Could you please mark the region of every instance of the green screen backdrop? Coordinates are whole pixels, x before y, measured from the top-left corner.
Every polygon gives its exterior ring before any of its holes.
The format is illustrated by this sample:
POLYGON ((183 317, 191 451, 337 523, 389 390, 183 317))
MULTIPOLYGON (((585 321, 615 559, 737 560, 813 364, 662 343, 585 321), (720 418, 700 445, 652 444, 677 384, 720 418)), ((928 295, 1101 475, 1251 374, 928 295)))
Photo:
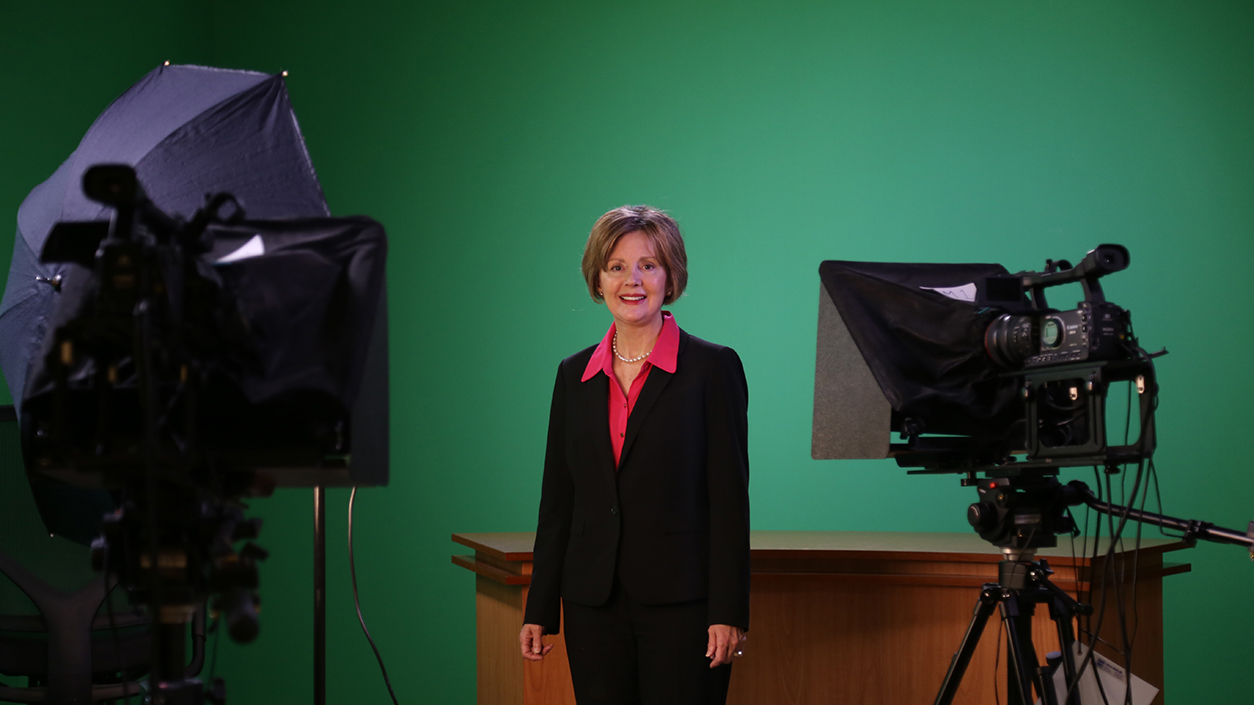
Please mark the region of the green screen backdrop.
MULTIPOLYGON (((0 7, 0 218, 0 264, 7 273, 17 207, 27 192, 53 171, 111 99, 163 60, 289 73, 288 86, 333 213, 371 215, 389 229, 392 483, 359 493, 355 532, 362 606, 403 703, 474 703, 473 576, 449 563, 451 532, 533 529, 551 382, 559 359, 600 339, 610 319, 586 294, 578 269, 582 243, 596 216, 622 203, 647 203, 670 210, 684 227, 691 267, 689 293, 672 308, 681 327, 739 351, 749 377, 753 524, 756 529, 966 531, 965 508, 975 495, 951 477, 908 477, 891 462, 815 461, 808 457, 820 260, 1000 262, 1012 271, 1041 268, 1046 258, 1076 259, 1101 242, 1127 245, 1133 265, 1103 282, 1109 299, 1131 310, 1144 346, 1171 350, 1160 364, 1159 465, 1165 512, 1241 529, 1254 515, 1254 470, 1242 446, 1253 385, 1254 315, 1244 295, 1254 280, 1254 10, 1248 2, 825 1, 821 2, 427 2, 239 0, 20 3, 3 0, 0 7)), ((1254 566, 1238 547, 1201 546, 1183 555, 1194 570, 1165 581, 1166 684, 1173 703, 1245 703, 1254 686, 1248 658, 1254 624, 1254 566)), ((251 504, 265 518, 262 635, 249 647, 222 642, 216 661, 233 704, 308 701, 311 687, 311 492, 300 489, 251 504)), ((329 686, 331 702, 385 702, 387 695, 353 611, 344 540, 347 492, 330 491, 329 686)))

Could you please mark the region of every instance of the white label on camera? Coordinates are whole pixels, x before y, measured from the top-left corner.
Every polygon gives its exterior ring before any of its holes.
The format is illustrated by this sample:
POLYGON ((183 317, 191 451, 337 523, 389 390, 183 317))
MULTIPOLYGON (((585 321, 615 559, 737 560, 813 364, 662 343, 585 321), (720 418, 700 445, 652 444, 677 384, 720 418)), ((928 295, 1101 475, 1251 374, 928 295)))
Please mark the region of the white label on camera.
POLYGON ((955 287, 920 287, 920 288, 933 291, 955 300, 967 302, 974 302, 977 290, 975 283, 969 283, 964 285, 955 287))
POLYGON ((264 243, 260 234, 256 234, 238 249, 220 258, 213 263, 218 264, 222 264, 229 263, 260 256, 265 254, 265 250, 264 243))

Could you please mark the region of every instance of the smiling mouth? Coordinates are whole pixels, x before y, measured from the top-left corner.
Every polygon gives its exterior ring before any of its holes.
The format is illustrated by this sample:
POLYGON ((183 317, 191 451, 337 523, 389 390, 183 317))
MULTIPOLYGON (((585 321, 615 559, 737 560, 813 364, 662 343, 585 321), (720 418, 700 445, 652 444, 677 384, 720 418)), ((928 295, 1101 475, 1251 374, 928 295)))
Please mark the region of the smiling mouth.
POLYGON ((629 295, 625 296, 621 296, 620 298, 625 301, 633 302, 642 301, 646 298, 644 295, 629 295))

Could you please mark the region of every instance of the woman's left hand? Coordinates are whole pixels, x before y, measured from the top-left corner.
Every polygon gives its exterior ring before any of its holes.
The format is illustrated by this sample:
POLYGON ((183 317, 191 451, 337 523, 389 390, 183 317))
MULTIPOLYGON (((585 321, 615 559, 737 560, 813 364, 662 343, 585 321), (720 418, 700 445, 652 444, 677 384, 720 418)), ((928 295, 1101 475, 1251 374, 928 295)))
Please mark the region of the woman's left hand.
POLYGON ((709 638, 706 657, 711 659, 710 668, 714 668, 722 665, 730 664, 736 656, 742 655, 742 644, 748 639, 744 631, 735 626, 716 624, 708 628, 709 638))

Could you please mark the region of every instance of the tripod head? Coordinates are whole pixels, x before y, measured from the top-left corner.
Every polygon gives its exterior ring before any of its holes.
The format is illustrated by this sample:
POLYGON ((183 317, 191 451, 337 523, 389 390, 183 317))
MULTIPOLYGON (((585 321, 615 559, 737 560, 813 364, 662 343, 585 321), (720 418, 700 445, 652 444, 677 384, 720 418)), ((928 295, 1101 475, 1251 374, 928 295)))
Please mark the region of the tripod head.
POLYGON ((1057 546, 1056 534, 1065 533, 1078 536, 1078 529, 1068 510, 1071 496, 1053 475, 1027 474, 1021 476, 981 479, 976 484, 980 500, 968 506, 967 517, 969 522, 982 538, 1004 549, 1019 551, 1057 546))
POLYGON ((1074 480, 1064 485, 1057 480, 1056 471, 1047 474, 1022 472, 1004 477, 962 481, 976 486, 980 499, 967 508, 968 521, 981 537, 1010 554, 1025 555, 1029 561, 1036 549, 1054 547, 1060 534, 1080 535, 1069 507, 1085 505, 1097 511, 1120 519, 1120 525, 1131 520, 1181 532, 1185 540, 1193 543, 1199 540, 1245 546, 1254 561, 1254 520, 1246 532, 1219 527, 1210 522, 1177 518, 1113 504, 1096 496, 1083 481, 1074 480))

